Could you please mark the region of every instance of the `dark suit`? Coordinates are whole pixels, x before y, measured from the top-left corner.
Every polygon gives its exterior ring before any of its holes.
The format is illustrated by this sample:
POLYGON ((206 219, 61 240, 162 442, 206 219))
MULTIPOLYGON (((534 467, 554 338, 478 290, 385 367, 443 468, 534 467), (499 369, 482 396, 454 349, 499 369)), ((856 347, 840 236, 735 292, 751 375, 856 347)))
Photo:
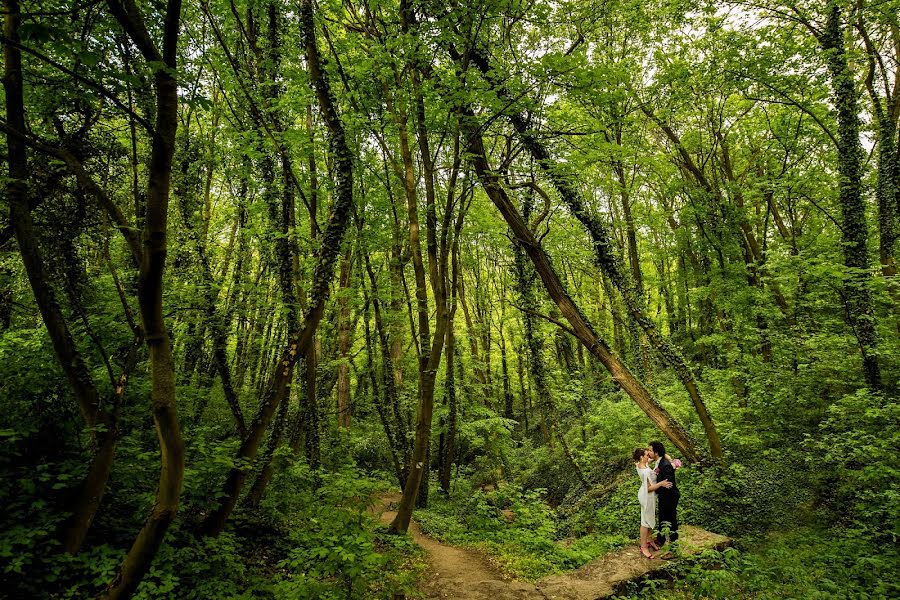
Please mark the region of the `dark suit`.
POLYGON ((663 533, 663 529, 668 523, 669 531, 669 540, 674 545, 678 539, 678 530, 677 507, 680 496, 676 481, 675 470, 670 461, 662 456, 657 467, 657 482, 668 481, 672 483, 671 489, 662 487, 656 490, 658 501, 658 507, 659 513, 657 543, 661 545, 666 541, 663 533))

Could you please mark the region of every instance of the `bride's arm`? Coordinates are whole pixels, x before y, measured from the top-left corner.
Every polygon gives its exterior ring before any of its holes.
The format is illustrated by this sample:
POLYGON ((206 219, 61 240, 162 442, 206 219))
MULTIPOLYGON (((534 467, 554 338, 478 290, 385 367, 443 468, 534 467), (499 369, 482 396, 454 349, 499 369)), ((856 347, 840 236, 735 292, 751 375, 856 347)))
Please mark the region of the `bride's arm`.
POLYGON ((648 479, 647 483, 647 487, 649 492, 653 492, 660 488, 672 488, 672 483, 667 480, 663 480, 659 482, 655 483, 648 479))

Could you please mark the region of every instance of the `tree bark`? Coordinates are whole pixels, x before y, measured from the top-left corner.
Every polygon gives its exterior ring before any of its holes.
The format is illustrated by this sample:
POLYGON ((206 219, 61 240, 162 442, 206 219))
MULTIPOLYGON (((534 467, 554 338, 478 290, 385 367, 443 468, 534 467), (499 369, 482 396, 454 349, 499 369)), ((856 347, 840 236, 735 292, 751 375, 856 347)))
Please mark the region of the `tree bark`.
POLYGON ((146 28, 140 9, 130 0, 109 0, 110 11, 141 52, 146 62, 154 64, 154 85, 156 97, 156 118, 149 163, 146 214, 143 238, 144 253, 140 264, 138 289, 140 313, 150 360, 152 411, 161 453, 161 469, 155 502, 141 530, 106 590, 100 596, 104 598, 115 599, 131 597, 150 566, 177 511, 184 475, 184 447, 177 415, 174 365, 171 346, 163 314, 163 279, 167 250, 167 218, 176 130, 178 121, 178 89, 175 77, 181 10, 181 0, 170 0, 166 5, 163 27, 163 41, 161 50, 157 48, 146 28))

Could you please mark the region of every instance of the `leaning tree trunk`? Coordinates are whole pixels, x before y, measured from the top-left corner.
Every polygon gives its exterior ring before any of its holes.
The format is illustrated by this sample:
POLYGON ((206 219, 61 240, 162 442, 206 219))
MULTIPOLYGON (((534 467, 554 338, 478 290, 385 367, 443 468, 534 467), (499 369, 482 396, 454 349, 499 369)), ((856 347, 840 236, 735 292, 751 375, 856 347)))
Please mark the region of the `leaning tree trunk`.
POLYGON ((635 402, 664 434, 675 444, 688 460, 697 461, 702 460, 702 453, 696 442, 627 368, 624 363, 611 352, 606 342, 599 337, 567 292, 544 250, 511 201, 495 173, 490 169, 480 131, 470 108, 462 116, 463 128, 469 139, 469 154, 477 175, 486 193, 501 213, 534 265, 548 292, 572 328, 571 333, 582 342, 610 373, 613 379, 635 402))
MULTIPOLYGON (((650 343, 663 360, 674 369, 690 397, 706 433, 712 456, 718 459, 722 454, 720 437, 703 400, 692 369, 677 349, 661 334, 643 306, 643 300, 637 293, 620 260, 615 254, 610 234, 601 222, 588 213, 580 193, 558 163, 553 159, 545 146, 538 140, 529 126, 529 121, 521 112, 509 111, 507 116, 529 153, 541 167, 560 194, 561 198, 590 234, 597 263, 620 292, 630 315, 642 328, 650 343)), ((511 95, 493 73, 488 60, 479 50, 473 48, 466 54, 491 84, 504 103, 512 104, 511 95)), ((458 61, 463 57, 451 48, 451 56, 458 61)))

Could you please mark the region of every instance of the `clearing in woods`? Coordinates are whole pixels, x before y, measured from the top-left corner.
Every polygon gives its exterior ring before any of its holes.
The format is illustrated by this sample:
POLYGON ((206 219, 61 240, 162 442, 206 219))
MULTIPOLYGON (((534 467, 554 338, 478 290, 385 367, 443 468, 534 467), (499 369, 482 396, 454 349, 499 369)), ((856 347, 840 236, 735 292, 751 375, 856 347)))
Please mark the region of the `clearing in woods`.
MULTIPOLYGON (((486 600, 594 600, 612 595, 616 585, 629 580, 634 580, 666 566, 669 561, 644 559, 634 545, 601 556, 573 571, 550 576, 533 583, 514 580, 501 573, 476 551, 447 545, 423 534, 416 523, 411 522, 409 534, 427 552, 429 567, 420 588, 427 599, 486 600)), ((722 549, 730 543, 729 538, 690 526, 681 526, 681 553, 688 555, 696 554, 708 549, 722 549)), ((374 509, 383 523, 388 524, 397 513, 393 510, 401 498, 399 493, 381 494, 374 509)))

